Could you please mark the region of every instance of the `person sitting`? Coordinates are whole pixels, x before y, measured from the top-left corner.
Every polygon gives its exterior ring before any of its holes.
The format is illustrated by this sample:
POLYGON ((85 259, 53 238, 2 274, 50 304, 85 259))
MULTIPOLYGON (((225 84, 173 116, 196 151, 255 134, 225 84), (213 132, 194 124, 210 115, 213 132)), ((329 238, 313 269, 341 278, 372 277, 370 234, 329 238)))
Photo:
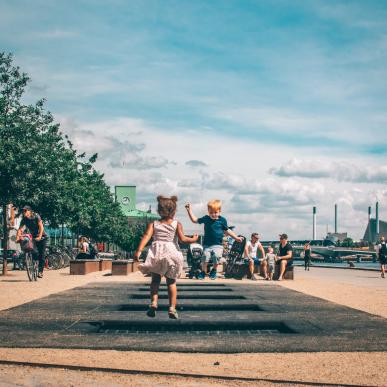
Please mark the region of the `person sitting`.
POLYGON ((90 256, 88 239, 86 237, 82 236, 79 239, 79 252, 76 257, 76 259, 92 259, 92 257, 90 256))
POLYGON ((279 265, 279 269, 280 275, 279 273, 278 281, 281 281, 285 272, 286 268, 287 267, 291 266, 293 263, 293 251, 292 245, 288 242, 288 238, 287 234, 281 234, 279 235, 280 241, 279 249, 278 251, 276 264, 279 265))
POLYGON ((267 275, 265 261, 260 261, 257 257, 258 248, 260 251, 263 258, 265 254, 262 244, 259 241, 259 233, 252 233, 251 240, 246 243, 244 255, 249 266, 249 270, 251 275, 251 280, 257 280, 254 274, 254 266, 257 265, 259 266, 262 262, 264 273, 266 279, 267 275))

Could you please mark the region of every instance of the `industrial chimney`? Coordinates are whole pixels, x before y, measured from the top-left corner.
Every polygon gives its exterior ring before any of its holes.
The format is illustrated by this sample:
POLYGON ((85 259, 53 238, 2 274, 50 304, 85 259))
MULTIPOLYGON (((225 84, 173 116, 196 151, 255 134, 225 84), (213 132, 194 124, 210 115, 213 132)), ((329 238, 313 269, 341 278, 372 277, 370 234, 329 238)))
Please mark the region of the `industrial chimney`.
POLYGON ((379 231, 380 233, 379 228, 379 205, 377 201, 376 203, 376 228, 375 241, 377 241, 379 237, 379 231))
POLYGON ((335 204, 335 224, 334 231, 336 235, 338 231, 338 224, 337 211, 338 207, 337 209, 337 204, 335 204))
POLYGON ((314 240, 318 239, 316 237, 316 208, 314 205, 313 210, 313 240, 314 240))
POLYGON ((371 230, 371 206, 369 206, 368 209, 368 241, 369 243, 373 242, 371 240, 372 235, 371 230))

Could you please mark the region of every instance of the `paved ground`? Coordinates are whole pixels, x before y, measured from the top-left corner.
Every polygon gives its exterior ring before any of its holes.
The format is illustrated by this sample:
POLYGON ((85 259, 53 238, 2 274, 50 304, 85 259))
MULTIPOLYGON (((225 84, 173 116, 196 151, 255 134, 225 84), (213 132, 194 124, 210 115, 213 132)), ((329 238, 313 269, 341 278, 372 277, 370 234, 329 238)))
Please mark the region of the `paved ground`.
MULTIPOLYGON (((308 335, 297 333, 261 333, 261 353, 207 353, 156 352, 154 348, 144 352, 136 348, 132 351, 107 349, 39 348, 0 347, 0 386, 26 385, 65 386, 71 385, 92 386, 118 385, 143 386, 150 384, 160 386, 216 386, 220 385, 251 386, 305 385, 310 386, 387 386, 387 352, 383 343, 384 350, 368 352, 346 349, 347 342, 352 340, 348 335, 340 352, 287 352, 276 349, 270 353, 264 348, 272 342, 264 337, 281 338, 294 335, 301 338, 308 335)), ((123 277, 112 277, 102 273, 95 273, 85 276, 69 276, 66 270, 46 272, 45 278, 37 283, 29 283, 24 272, 11 272, 9 276, 0 278, 0 310, 12 313, 12 318, 24 308, 24 326, 37 324, 34 309, 37 301, 49 315, 45 315, 44 319, 62 334, 65 328, 56 317, 66 321, 74 321, 74 311, 79 310, 79 321, 102 321, 103 309, 81 309, 88 304, 103 305, 109 297, 120 310, 113 311, 113 319, 121 319, 125 313, 139 315, 139 322, 144 314, 144 307, 147 301, 143 298, 144 278, 138 273, 123 277), (65 293, 76 295, 63 306, 57 316, 47 301, 51 296, 60 300, 65 293), (127 288, 127 292, 118 292, 99 300, 95 287, 127 288), (87 287, 88 300, 84 300, 78 305, 79 287, 87 287), (137 294, 139 298, 129 298, 130 294, 137 294)), ((220 291, 219 294, 238 294, 241 289, 246 294, 263 291, 261 295, 272 289, 271 305, 266 298, 256 298, 254 304, 259 309, 242 313, 262 314, 287 317, 293 313, 294 300, 308 300, 307 294, 317 297, 317 305, 339 307, 342 320, 349 309, 348 317, 376 321, 377 327, 383 320, 377 316, 387 317, 387 280, 382 280, 377 272, 360 272, 330 269, 313 269, 307 273, 296 267, 296 280, 277 283, 226 280, 204 281, 201 285, 225 285, 226 289, 236 286, 236 290, 220 291), (298 292, 288 292, 307 297, 284 298, 283 312, 275 312, 274 308, 288 288, 298 292)), ((180 299, 181 305, 187 308, 180 312, 183 322, 188 314, 198 315, 192 299, 180 299)), ((57 331, 35 332, 37 337, 49 345, 56 343, 57 331)), ((325 341, 330 345, 337 339, 330 336, 324 325, 325 333, 316 338, 324 351, 325 341)), ((385 331, 385 324, 383 330, 367 331, 365 342, 370 340, 379 341, 385 331)), ((249 295, 246 300, 220 300, 224 304, 240 305, 243 310, 244 305, 253 303, 249 295)), ((299 312, 307 322, 310 315, 322 316, 324 311, 305 309, 299 312)), ((73 340, 83 336, 76 324, 69 328, 73 340)), ((3 320, 0 327, 9 331, 2 336, 9 336, 12 329, 11 324, 3 320)), ((179 285, 179 297, 190 292, 183 290, 185 283, 193 281, 180 280, 179 285)), ((235 337, 228 335, 228 343, 232 344, 244 335, 240 334, 235 337)), ((165 310, 156 318, 169 324, 165 310)), ((344 324, 356 329, 358 322, 348 319, 344 324)), ((196 302, 202 308, 212 300, 202 299, 196 302)), ((168 341, 171 335, 167 333, 161 335, 159 340, 168 341)), ((202 286, 203 291, 196 290, 196 294, 207 294, 207 286, 202 286)), ((334 326, 336 315, 334 311, 329 325, 334 326)), ((329 321, 330 311, 328 307, 325 319, 329 321)), ((21 333, 17 343, 24 341, 21 333)), ((23 325, 20 314, 17 323, 23 325)), ((105 333, 91 333, 97 337, 105 333)), ((233 312, 224 309, 221 314, 233 312)), ((102 329, 94 324, 93 329, 102 329)), ((130 334, 125 332, 126 340, 130 334)))
POLYGON ((3 347, 74 348, 225 353, 253 352, 380 351, 387 351, 387 337, 379 334, 387 329, 387 324, 385 319, 284 288, 273 282, 266 286, 249 286, 242 283, 201 282, 195 280, 179 284, 179 308, 180 318, 177 322, 167 317, 167 294, 165 284, 160 289, 160 311, 155 319, 148 318, 145 313, 149 297, 149 286, 146 282, 133 284, 124 283, 94 283, 56 294, 4 311, 0 312, 0 340, 3 347), (12 329, 12 335, 7 334, 12 329))

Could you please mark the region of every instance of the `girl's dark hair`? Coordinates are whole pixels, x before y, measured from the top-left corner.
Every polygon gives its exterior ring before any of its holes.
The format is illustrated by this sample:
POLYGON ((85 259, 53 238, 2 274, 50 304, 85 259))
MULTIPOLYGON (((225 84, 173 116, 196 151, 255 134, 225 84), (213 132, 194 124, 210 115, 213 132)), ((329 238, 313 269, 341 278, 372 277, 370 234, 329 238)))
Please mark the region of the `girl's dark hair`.
POLYGON ((157 197, 158 205, 158 212, 160 216, 162 219, 169 218, 173 218, 176 212, 177 204, 177 200, 178 200, 177 196, 173 196, 169 198, 160 195, 157 197))

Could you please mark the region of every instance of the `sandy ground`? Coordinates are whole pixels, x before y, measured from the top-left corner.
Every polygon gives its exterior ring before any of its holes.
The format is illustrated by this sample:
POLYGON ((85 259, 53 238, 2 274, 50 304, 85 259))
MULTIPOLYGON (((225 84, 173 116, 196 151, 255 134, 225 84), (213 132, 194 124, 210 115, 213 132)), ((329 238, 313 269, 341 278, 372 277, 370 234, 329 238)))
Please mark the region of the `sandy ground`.
MULTIPOLYGON (((151 384, 157 386, 218 386, 279 385, 358 385, 387 386, 387 353, 295 353, 279 354, 275 353, 253 354, 196 354, 79 350, 0 348, 0 386, 12 386, 16 385, 31 386, 87 386, 118 385, 143 386, 151 384), (60 369, 1 364, 1 360, 61 365, 60 369), (66 366, 84 366, 84 370, 66 369, 66 366), (110 372, 95 370, 101 368, 111 368, 110 372), (224 376, 234 378, 231 380, 223 380, 224 376)), ((387 318, 387 279, 382 280, 377 272, 313 268, 309 273, 300 268, 296 268, 296 281, 283 281, 276 284, 387 318)), ((125 277, 117 276, 113 277, 103 273, 93 273, 86 276, 68 276, 68 269, 58 271, 47 271, 43 280, 33 283, 28 282, 25 272, 10 272, 10 276, 0 277, 0 311, 47 295, 87 284, 91 282, 144 281, 144 277, 138 272, 125 277)), ((245 280, 252 286, 271 286, 274 284, 262 280, 254 282, 245 280)))

